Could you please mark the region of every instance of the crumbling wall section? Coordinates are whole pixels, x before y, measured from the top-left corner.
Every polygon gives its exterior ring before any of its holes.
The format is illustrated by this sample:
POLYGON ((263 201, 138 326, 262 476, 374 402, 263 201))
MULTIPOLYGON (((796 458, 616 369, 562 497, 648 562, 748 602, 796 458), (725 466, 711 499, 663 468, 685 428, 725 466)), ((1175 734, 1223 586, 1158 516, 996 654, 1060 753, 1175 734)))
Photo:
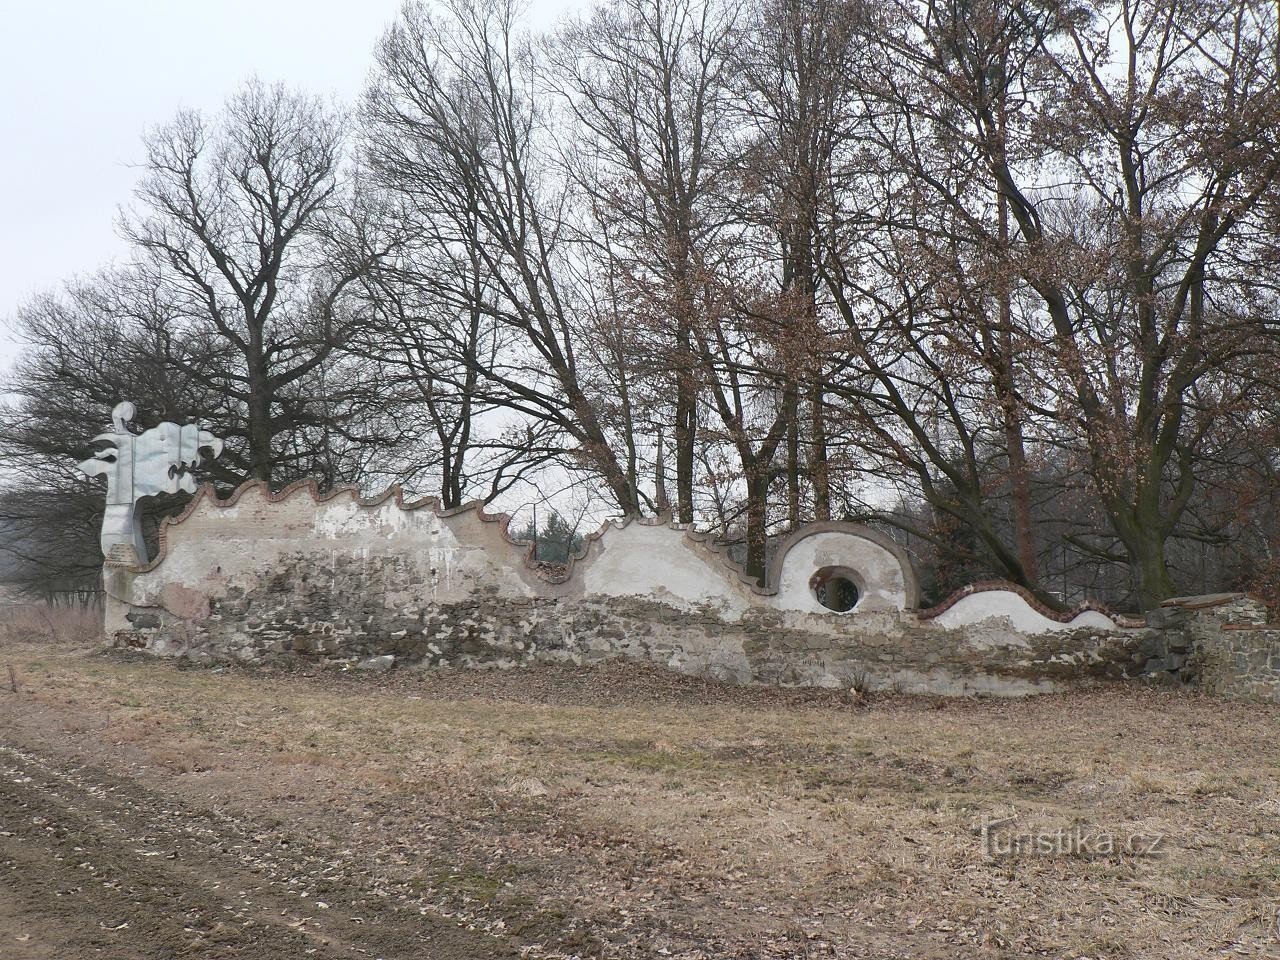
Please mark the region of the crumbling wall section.
POLYGON ((848 524, 817 524, 796 533, 778 552, 777 565, 763 587, 750 580, 705 537, 663 522, 612 524, 592 536, 567 570, 549 577, 528 561, 528 546, 508 538, 506 519, 473 508, 444 512, 428 501, 405 503, 397 491, 368 501, 350 490, 323 497, 305 486, 274 493, 252 483, 224 502, 203 494, 178 521, 163 527, 161 556, 146 568, 108 562, 109 628, 119 643, 166 655, 253 662, 295 657, 336 667, 445 666, 500 668, 543 659, 585 663, 609 657, 629 657, 731 682, 900 690, 925 693, 1018 695, 1059 690, 1081 679, 1132 673, 1144 635, 1096 611, 1052 616, 1033 610, 1034 598, 994 588, 931 616, 915 610, 917 589, 906 555, 880 535, 848 524), (824 608, 810 587, 814 569, 835 566, 857 579, 860 602, 848 613, 824 608))
POLYGON ((1223 624, 1217 627, 1213 634, 1202 636, 1197 643, 1200 684, 1206 692, 1230 697, 1261 700, 1280 703, 1280 625, 1223 624))
POLYGON ((1162 645, 1151 665, 1177 676, 1179 680, 1197 685, 1206 692, 1219 696, 1280 702, 1280 624, 1267 624, 1267 609, 1262 602, 1243 594, 1215 594, 1203 596, 1175 598, 1167 601, 1153 619, 1161 627, 1156 634, 1162 645))
POLYGON ((738 683, 892 690, 916 693, 1018 695, 1058 691, 1086 678, 1121 677, 1131 668, 1135 632, 1064 631, 1008 642, 1008 638, 974 640, 977 631, 943 629, 897 615, 842 621, 839 631, 820 629, 810 619, 757 608, 737 620, 726 621, 715 604, 693 609, 635 597, 576 599, 506 596, 489 587, 459 601, 416 605, 388 604, 384 593, 364 589, 369 582, 398 574, 397 568, 340 563, 302 583, 285 574, 249 594, 235 590, 212 604, 207 617, 185 620, 161 610, 135 614, 130 629, 119 632, 116 641, 166 655, 260 663, 288 657, 336 668, 384 668, 393 666, 504 668, 541 660, 584 664, 618 656, 648 661, 685 673, 738 683))

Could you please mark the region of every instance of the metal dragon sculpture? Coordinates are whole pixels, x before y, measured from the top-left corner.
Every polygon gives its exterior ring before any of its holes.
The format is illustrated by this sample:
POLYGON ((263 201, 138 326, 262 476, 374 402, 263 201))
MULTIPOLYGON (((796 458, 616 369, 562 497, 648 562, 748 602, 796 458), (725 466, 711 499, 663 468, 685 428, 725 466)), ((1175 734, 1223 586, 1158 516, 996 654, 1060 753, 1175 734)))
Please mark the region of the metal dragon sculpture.
POLYGON ((95 436, 92 443, 107 445, 77 467, 90 477, 105 476, 107 483, 106 503, 100 540, 104 556, 144 563, 148 560, 137 504, 143 498, 164 493, 195 492, 197 483, 191 471, 203 458, 202 451, 211 451, 210 460, 221 454, 224 442, 196 424, 180 425, 167 421, 138 434, 129 429, 136 413, 135 405, 127 401, 116 404, 112 412, 113 431, 95 436), (128 557, 127 550, 133 551, 134 557, 128 557))

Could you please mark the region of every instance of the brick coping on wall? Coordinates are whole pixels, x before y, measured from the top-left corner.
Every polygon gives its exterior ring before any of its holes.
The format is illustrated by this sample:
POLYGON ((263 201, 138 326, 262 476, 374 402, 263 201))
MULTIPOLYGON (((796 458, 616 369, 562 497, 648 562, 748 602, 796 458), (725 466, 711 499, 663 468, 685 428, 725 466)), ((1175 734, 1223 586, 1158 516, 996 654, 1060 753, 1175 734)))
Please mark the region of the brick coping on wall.
POLYGON ((977 582, 958 589, 936 605, 916 612, 917 619, 930 621, 945 612, 961 600, 972 595, 985 592, 1009 592, 1017 594, 1035 611, 1048 619, 1061 623, 1069 623, 1083 613, 1090 611, 1097 612, 1112 619, 1118 626, 1131 628, 1147 626, 1147 621, 1143 618, 1116 613, 1103 605, 1088 601, 1067 611, 1058 611, 1048 606, 1025 587, 1009 581, 992 579, 977 582))
MULTIPOLYGON (((477 499, 453 508, 442 508, 438 497, 430 496, 406 501, 402 485, 394 484, 378 495, 366 497, 357 485, 336 485, 323 494, 313 478, 303 478, 274 492, 267 481, 251 480, 242 483, 225 498, 220 498, 212 484, 202 484, 181 512, 160 522, 156 556, 144 565, 108 558, 105 565, 126 568, 138 574, 155 570, 168 554, 168 530, 186 520, 204 501, 219 509, 232 507, 249 491, 259 491, 267 503, 279 503, 304 492, 318 505, 343 496, 351 497, 358 507, 373 508, 392 500, 397 508, 407 511, 430 508, 442 520, 472 512, 481 522, 496 523, 503 539, 515 548, 523 548, 520 559, 533 574, 551 585, 563 584, 571 578, 578 562, 586 558, 594 545, 612 529, 622 529, 630 525, 663 526, 682 532, 686 541, 720 563, 729 575, 756 594, 770 596, 778 593, 777 572, 792 545, 810 535, 836 529, 868 539, 884 548, 887 538, 875 531, 857 524, 837 522, 813 523, 791 534, 776 555, 763 586, 727 553, 729 549, 712 531, 701 532, 685 524, 675 523, 670 509, 655 517, 632 516, 606 520, 597 530, 584 536, 581 549, 571 554, 565 564, 550 564, 534 559, 534 542, 513 538, 508 527, 513 517, 503 512, 488 513, 483 502, 477 499)), ((917 602, 914 572, 902 548, 895 544, 887 547, 900 561, 910 603, 917 602)))
POLYGON ((1191 610, 1207 609, 1245 599, 1262 601, 1244 592, 1223 592, 1220 593, 1169 598, 1161 603, 1161 607, 1176 607, 1191 610))
MULTIPOLYGON (((524 548, 521 557, 526 567, 549 584, 563 584, 571 578, 577 564, 610 529, 621 529, 631 524, 668 527, 683 532, 685 539, 718 560, 734 578, 758 595, 777 595, 782 564, 791 547, 806 537, 831 530, 864 537, 893 553, 901 564, 908 597, 908 609, 918 601, 918 590, 910 560, 902 547, 873 529, 861 525, 834 521, 810 524, 790 534, 774 557, 763 586, 746 573, 744 566, 727 555, 729 547, 709 531, 703 532, 673 521, 671 510, 651 518, 635 516, 606 520, 597 530, 584 536, 582 548, 570 555, 565 564, 551 564, 533 559, 534 543, 512 537, 509 528, 512 516, 503 512, 487 513, 483 501, 474 500, 453 508, 443 508, 438 497, 428 496, 406 501, 403 486, 394 483, 381 493, 367 498, 356 484, 336 485, 323 494, 313 478, 303 478, 274 492, 267 481, 251 480, 242 483, 225 498, 220 498, 212 484, 202 484, 181 512, 160 522, 157 555, 144 565, 107 559, 107 565, 125 567, 142 574, 156 569, 167 555, 169 529, 184 522, 204 502, 219 508, 233 507, 247 492, 258 491, 268 503, 279 503, 305 491, 317 505, 347 495, 361 508, 375 508, 392 499, 397 508, 408 511, 428 508, 442 520, 471 512, 482 522, 496 523, 503 539, 513 547, 524 548)), ((1038 614, 1059 623, 1069 623, 1084 612, 1094 611, 1111 618, 1119 627, 1145 627, 1146 619, 1115 613, 1105 606, 1090 601, 1064 612, 1051 608, 1023 586, 1008 581, 992 579, 965 585, 932 607, 913 612, 922 621, 934 619, 966 597, 983 592, 999 591, 1016 593, 1038 614)), ((1242 598, 1244 594, 1222 594, 1199 606, 1212 606, 1242 598)))

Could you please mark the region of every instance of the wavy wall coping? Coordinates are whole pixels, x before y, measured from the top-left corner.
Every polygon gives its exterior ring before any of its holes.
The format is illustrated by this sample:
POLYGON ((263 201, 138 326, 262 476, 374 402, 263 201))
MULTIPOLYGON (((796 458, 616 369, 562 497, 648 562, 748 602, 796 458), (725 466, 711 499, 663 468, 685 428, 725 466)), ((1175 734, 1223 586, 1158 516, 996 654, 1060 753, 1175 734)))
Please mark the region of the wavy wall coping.
MULTIPOLYGON (((220 498, 212 484, 202 484, 181 512, 160 522, 157 555, 146 564, 108 559, 108 565, 128 568, 133 573, 149 573, 161 565, 168 554, 168 530, 181 524, 204 503, 217 508, 230 508, 251 491, 258 491, 267 503, 280 503, 306 492, 317 505, 347 496, 361 508, 376 508, 392 500, 397 508, 407 511, 428 509, 443 520, 472 513, 481 522, 496 523, 503 539, 513 547, 522 548, 521 559, 526 567, 545 582, 558 585, 571 579, 577 562, 585 558, 594 543, 600 540, 612 529, 621 529, 633 524, 648 526, 666 526, 683 532, 686 539, 719 561, 735 579, 762 596, 776 593, 776 587, 762 586, 728 555, 728 546, 718 542, 712 533, 698 531, 673 522, 669 511, 659 517, 647 518, 637 516, 607 520, 595 531, 584 536, 582 547, 571 555, 561 571, 548 570, 544 563, 533 559, 534 543, 513 537, 509 531, 510 515, 503 512, 488 513, 482 501, 474 500, 453 508, 442 508, 438 497, 428 496, 407 501, 401 484, 393 484, 380 494, 366 497, 357 485, 337 485, 323 494, 313 478, 303 478, 274 492, 266 481, 250 480, 241 484, 225 498, 220 498)), ((868 538, 880 543, 881 535, 867 530, 868 538)))
MULTIPOLYGON (((824 533, 841 533, 865 539, 893 554, 901 566, 907 600, 906 609, 922 621, 933 620, 964 598, 983 592, 1002 591, 1019 595, 1034 611, 1055 622, 1067 624, 1086 611, 1094 611, 1110 618, 1121 628, 1145 627, 1145 619, 1118 614, 1103 605, 1088 602, 1068 611, 1053 610, 1024 587, 1004 580, 985 580, 962 587, 934 606, 918 610, 919 586, 909 554, 900 544, 878 531, 862 525, 840 521, 822 521, 808 524, 790 534, 778 547, 761 585, 727 554, 730 548, 709 531, 703 532, 673 521, 670 511, 651 519, 637 516, 607 520, 596 530, 584 536, 582 545, 560 569, 548 569, 547 563, 533 559, 534 543, 513 537, 508 529, 512 516, 503 512, 488 513, 483 502, 474 500, 454 508, 442 508, 438 497, 430 496, 406 501, 402 485, 394 484, 378 495, 366 497, 357 485, 338 485, 322 493, 313 478, 305 478, 274 491, 266 481, 252 480, 244 482, 223 499, 211 484, 202 484, 181 512, 160 522, 157 555, 143 566, 126 559, 108 557, 106 565, 142 575, 158 568, 168 556, 168 531, 184 522, 204 503, 219 509, 234 507, 249 491, 258 491, 266 503, 280 503, 305 493, 318 505, 347 496, 360 508, 375 508, 392 501, 397 508, 410 512, 429 508, 441 520, 472 514, 482 522, 496 524, 503 540, 518 550, 524 567, 549 585, 561 585, 572 579, 577 565, 609 531, 633 525, 663 526, 682 532, 685 540, 719 564, 731 578, 759 596, 777 595, 787 554, 802 540, 824 533)), ((1168 604, 1192 599, 1226 604, 1245 595, 1223 594, 1208 598, 1174 598, 1168 604)))
POLYGON ((1006 592, 1015 594, 1020 597, 1036 612, 1048 619, 1065 624, 1070 623, 1085 612, 1097 612, 1109 618, 1120 627, 1133 628, 1146 626, 1147 621, 1143 618, 1120 614, 1103 605, 1090 601, 1065 611, 1055 610, 1044 603, 1029 590, 1022 586, 1009 581, 992 579, 973 583, 959 589, 934 606, 916 612, 917 618, 925 621, 935 619, 966 597, 986 592, 1006 592))

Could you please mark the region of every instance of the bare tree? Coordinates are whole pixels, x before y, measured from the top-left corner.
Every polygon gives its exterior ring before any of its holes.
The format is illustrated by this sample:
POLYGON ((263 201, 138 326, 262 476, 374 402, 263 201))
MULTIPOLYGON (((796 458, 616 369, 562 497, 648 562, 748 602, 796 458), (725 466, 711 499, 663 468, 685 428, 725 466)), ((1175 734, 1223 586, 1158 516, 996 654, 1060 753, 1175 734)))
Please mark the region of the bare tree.
POLYGON ((1274 5, 1256 2, 1207 3, 1196 0, 1093 2, 1068 9, 984 0, 892 3, 891 26, 878 32, 878 144, 933 208, 948 210, 958 250, 970 261, 992 260, 1010 273, 1025 304, 1024 330, 1038 378, 1018 397, 1024 408, 1051 423, 1047 442, 1077 444, 1110 524, 1109 534, 1119 543, 1142 605, 1156 604, 1174 589, 1164 552, 1196 487, 1198 459, 1216 424, 1242 401, 1250 358, 1268 347, 1257 337, 1262 322, 1249 291, 1250 236, 1280 171, 1272 124, 1277 104, 1274 5), (1004 199, 1011 220, 1008 240, 972 202, 974 182, 1004 199), (938 157, 949 150, 971 159, 962 181, 938 157))
POLYGON ((699 405, 694 336, 703 261, 726 221, 722 180, 734 145, 728 117, 730 94, 727 75, 736 38, 734 8, 720 0, 613 0, 596 6, 587 17, 566 23, 550 46, 549 82, 560 92, 576 131, 567 144, 569 174, 590 202, 595 217, 585 225, 597 241, 607 236, 609 267, 640 301, 635 316, 646 319, 658 335, 657 354, 650 353, 650 365, 661 367, 672 389, 677 517, 686 524, 694 521, 694 461, 699 405))
POLYGON ((136 207, 122 218, 123 235, 133 244, 167 314, 158 333, 166 337, 166 363, 225 397, 243 415, 223 428, 233 436, 232 456, 243 457, 243 472, 263 480, 281 480, 312 471, 316 465, 308 454, 292 449, 291 438, 313 427, 330 436, 343 434, 345 411, 333 409, 335 370, 325 368, 364 320, 350 295, 352 284, 367 271, 377 252, 335 241, 344 233, 340 209, 343 144, 342 118, 312 98, 252 81, 229 100, 222 114, 211 120, 188 110, 148 136, 136 207))
MULTIPOLYGON (((400 482, 436 491, 444 507, 456 507, 474 498, 490 501, 562 455, 561 434, 553 424, 524 417, 519 425, 502 428, 502 406, 493 401, 490 386, 482 381, 481 370, 492 369, 513 338, 483 307, 490 295, 477 251, 478 239, 459 250, 459 257, 440 259, 437 251, 419 249, 413 238, 407 235, 398 256, 383 259, 365 282, 372 323, 359 334, 348 349, 376 363, 380 393, 399 420, 403 442, 386 458, 387 468, 400 482), (459 307, 436 298, 434 279, 444 274, 446 283, 469 282, 472 298, 459 307)), ((407 223, 393 213, 399 230, 407 223)))
POLYGON ((370 159, 382 185, 401 199, 419 244, 443 256, 476 257, 475 269, 457 273, 424 269, 419 278, 445 308, 464 316, 477 309, 492 320, 505 348, 493 355, 464 357, 478 376, 475 389, 484 402, 535 423, 549 424, 571 441, 559 451, 564 461, 598 473, 621 511, 638 512, 639 494, 616 454, 594 390, 594 372, 582 364, 576 333, 584 303, 573 282, 573 258, 562 234, 565 194, 549 177, 543 163, 545 117, 537 106, 532 51, 518 36, 514 4, 505 0, 486 0, 476 3, 453 3, 441 15, 411 4, 384 38, 378 52, 378 71, 364 105, 370 159), (477 269, 485 277, 482 296, 474 283, 477 269))
MULTIPOLYGON (((1280 595, 1280 531, 1273 519, 1277 446, 1280 165, 1276 6, 1269 0, 751 0, 603 0, 541 41, 519 25, 516 0, 448 0, 408 6, 383 39, 349 150, 347 116, 303 95, 251 81, 212 119, 188 111, 149 135, 136 201, 121 222, 134 253, 127 263, 25 303, 14 317, 27 342, 0 415, 1 513, 13 577, 87 583, 97 567, 93 487, 70 471, 115 401, 137 401, 141 420, 215 420, 229 447, 204 475, 214 482, 397 479, 438 492, 446 505, 562 486, 626 513, 667 509, 743 545, 748 570, 763 576, 770 535, 815 516, 879 521, 908 541, 935 596, 975 576, 1006 576, 1055 604, 1093 595, 1149 607, 1176 590, 1256 586, 1280 595)), ((152 521, 179 503, 155 503, 152 521)))
MULTIPOLYGON (((101 506, 91 483, 75 476, 73 468, 117 401, 135 401, 142 425, 205 418, 228 440, 226 453, 204 475, 224 487, 253 476, 279 483, 310 475, 326 483, 355 480, 372 467, 379 451, 396 437, 397 423, 381 406, 366 362, 341 348, 367 322, 351 289, 380 253, 365 242, 374 236, 355 222, 340 181, 342 120, 313 99, 251 81, 213 121, 188 112, 148 136, 137 204, 121 220, 134 254, 128 263, 31 300, 18 309, 13 324, 27 346, 9 378, 9 401, 0 420, 0 456, 7 466, 9 521, 20 524, 32 498, 65 499, 66 507, 49 524, 69 525, 65 533, 28 539, 49 566, 75 577, 101 563, 92 521, 101 506)), ((180 506, 175 497, 148 505, 149 523, 180 506)))
POLYGON ((831 518, 831 490, 825 386, 833 361, 828 355, 819 301, 822 225, 831 214, 832 160, 857 129, 852 80, 857 65, 853 40, 862 5, 846 0, 764 0, 754 6, 749 26, 734 58, 739 91, 737 109, 745 114, 750 138, 742 159, 750 188, 747 195, 748 216, 759 224, 775 249, 761 251, 765 259, 776 259, 780 287, 795 319, 801 403, 808 413, 794 417, 788 427, 786 475, 788 520, 793 527, 800 522, 803 480, 812 488, 813 517, 822 521, 831 518), (807 456, 801 455, 801 440, 808 433, 807 456))
MULTIPOLYGON (((137 401, 140 421, 149 427, 163 419, 185 421, 201 410, 216 412, 222 400, 164 363, 164 343, 154 334, 168 315, 154 296, 154 288, 132 272, 106 272, 66 284, 64 291, 37 296, 18 309, 13 327, 25 345, 7 376, 8 397, 0 413, 0 458, 5 480, 0 496, 0 524, 6 532, 0 543, 7 579, 36 592, 55 585, 60 589, 97 589, 103 558, 97 541, 104 503, 97 485, 79 473, 75 465, 90 453, 90 439, 108 426, 110 409, 124 397, 137 401)), ((144 530, 153 531, 155 520, 177 505, 174 497, 145 503, 144 530)))

